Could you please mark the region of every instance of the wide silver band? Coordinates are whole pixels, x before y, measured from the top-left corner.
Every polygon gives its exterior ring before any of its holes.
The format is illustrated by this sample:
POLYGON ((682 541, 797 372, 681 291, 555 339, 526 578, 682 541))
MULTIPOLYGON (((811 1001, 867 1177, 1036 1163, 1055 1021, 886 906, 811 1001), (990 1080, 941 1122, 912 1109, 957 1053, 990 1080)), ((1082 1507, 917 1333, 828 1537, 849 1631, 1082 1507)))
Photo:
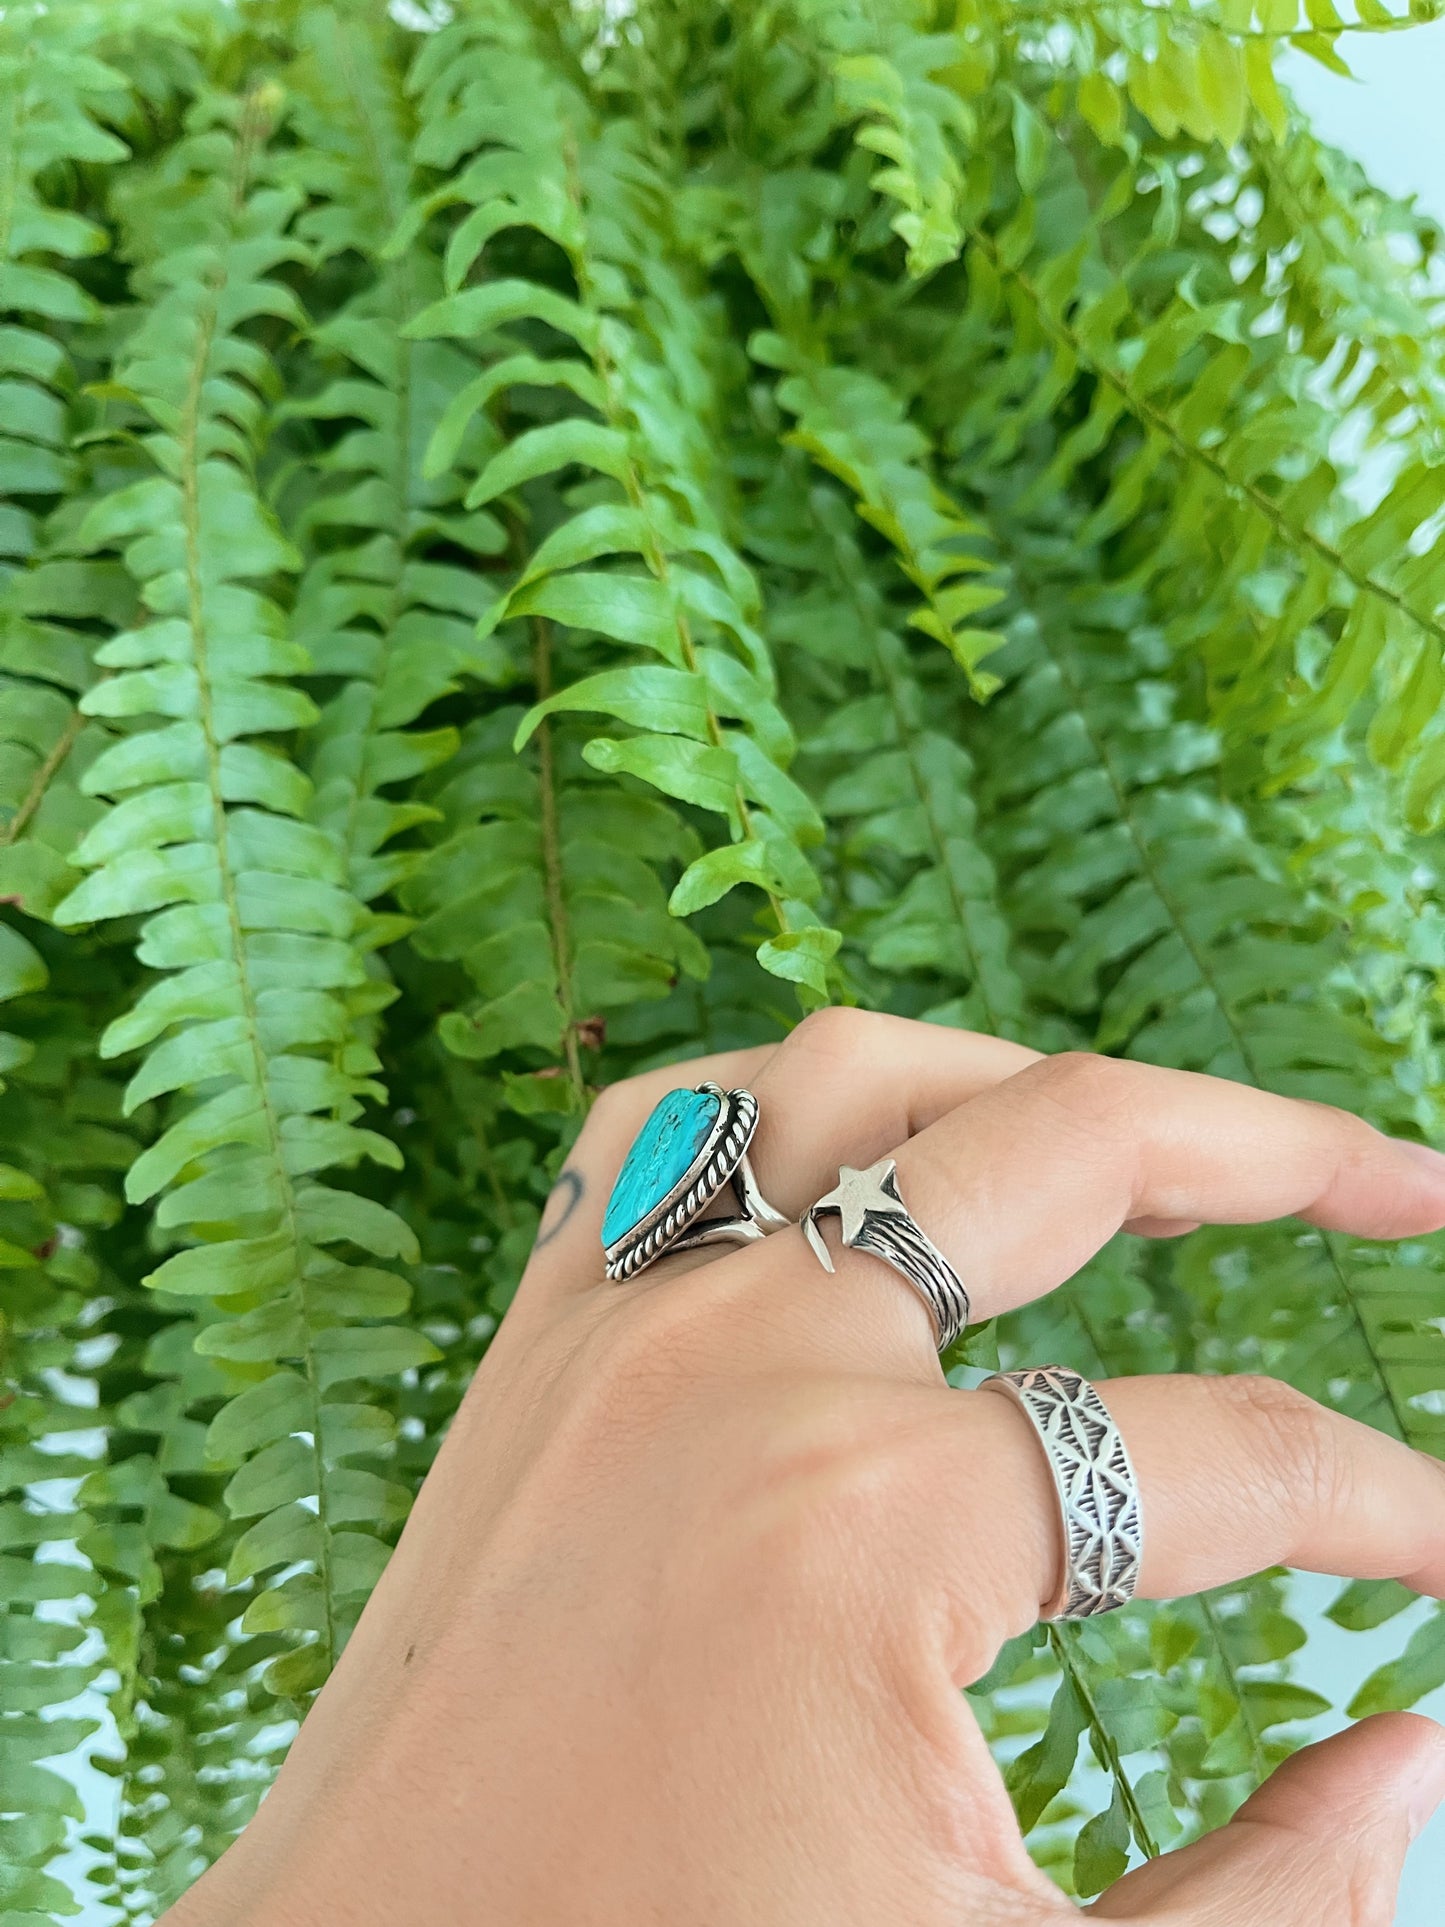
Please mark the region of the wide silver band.
POLYGON ((888 1158, 863 1171, 841 1166, 838 1185, 811 1207, 800 1222, 808 1242, 825 1269, 833 1273, 835 1266, 817 1224, 822 1215, 838 1214, 843 1244, 878 1256, 906 1279, 927 1305, 934 1322, 938 1351, 947 1350, 969 1321, 969 1297, 953 1267, 912 1218, 902 1200, 897 1184, 895 1160, 888 1158))
POLYGON ((1094 1385, 1076 1372, 1059 1364, 995 1374, 980 1386, 1008 1395, 1029 1419, 1047 1455, 1058 1498, 1064 1537, 1063 1570, 1056 1595, 1041 1609, 1041 1618, 1074 1620, 1117 1609, 1132 1599, 1138 1582, 1143 1540, 1140 1492, 1122 1435, 1094 1385))
POLYGON ((688 1170, 642 1219, 603 1251, 605 1275, 611 1281, 625 1281, 666 1253, 716 1243, 753 1242, 792 1222, 768 1203, 760 1191, 748 1157, 748 1148, 758 1122, 758 1102, 753 1093, 743 1088, 727 1091, 708 1081, 695 1089, 717 1096, 721 1103, 716 1121, 688 1170), (704 1217, 712 1203, 730 1194, 737 1208, 724 1217, 704 1217))

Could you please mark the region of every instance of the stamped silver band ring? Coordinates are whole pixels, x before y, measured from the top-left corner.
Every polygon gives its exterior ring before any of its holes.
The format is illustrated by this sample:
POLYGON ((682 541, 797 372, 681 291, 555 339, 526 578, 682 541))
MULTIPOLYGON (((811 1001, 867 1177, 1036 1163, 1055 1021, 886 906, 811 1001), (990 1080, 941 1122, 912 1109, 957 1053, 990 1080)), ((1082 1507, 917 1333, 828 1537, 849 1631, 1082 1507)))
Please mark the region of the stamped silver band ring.
POLYGON ((800 1222, 806 1238, 824 1268, 833 1273, 835 1266, 817 1224, 829 1212, 839 1215, 843 1244, 873 1254, 899 1272, 923 1299, 933 1319, 938 1351, 945 1351, 965 1328, 969 1319, 969 1297, 953 1267, 912 1218, 900 1196, 894 1159, 886 1158, 864 1170, 841 1166, 838 1186, 811 1206, 800 1222))
POLYGON ((1065 1549, 1061 1581, 1055 1596, 1040 1610, 1042 1619, 1077 1620, 1122 1607, 1133 1597, 1139 1579, 1143 1534, 1139 1488, 1121 1432, 1093 1384, 1076 1372, 1059 1364, 995 1374, 979 1387, 1008 1395, 1029 1419, 1047 1455, 1059 1502, 1065 1549))
POLYGON ((711 1082, 670 1092, 656 1106, 634 1140, 618 1174, 605 1213, 602 1231, 606 1277, 616 1282, 631 1278, 666 1253, 718 1242, 751 1243, 790 1222, 763 1198, 749 1163, 748 1148, 759 1120, 758 1101, 748 1089, 725 1090, 711 1082), (725 1193, 735 1208, 726 1216, 707 1218, 704 1214, 725 1193))

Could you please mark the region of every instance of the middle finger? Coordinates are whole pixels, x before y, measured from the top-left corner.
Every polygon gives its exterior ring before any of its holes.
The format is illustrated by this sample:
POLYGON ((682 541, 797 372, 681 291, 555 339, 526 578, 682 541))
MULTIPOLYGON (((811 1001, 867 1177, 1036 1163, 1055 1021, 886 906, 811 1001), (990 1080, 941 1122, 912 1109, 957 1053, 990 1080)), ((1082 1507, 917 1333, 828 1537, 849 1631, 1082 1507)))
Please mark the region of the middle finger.
MULTIPOLYGON (((1122 1060, 1070 1054, 1034 1062, 895 1147, 898 1184, 913 1218, 954 1265, 971 1296, 974 1320, 991 1317, 1049 1292, 1080 1269, 1122 1226, 1140 1223, 1251 1223, 1295 1214, 1321 1227, 1379 1239, 1420 1235, 1445 1226, 1445 1157, 1426 1147, 1387 1137, 1349 1113, 1219 1079, 1122 1060)), ((840 1252, 835 1280, 821 1270, 794 1232, 784 1232, 759 1249, 755 1262, 772 1290, 781 1265, 789 1289, 802 1288, 846 1323, 860 1294, 901 1293, 912 1302, 921 1335, 929 1314, 903 1283, 867 1252, 840 1252)))

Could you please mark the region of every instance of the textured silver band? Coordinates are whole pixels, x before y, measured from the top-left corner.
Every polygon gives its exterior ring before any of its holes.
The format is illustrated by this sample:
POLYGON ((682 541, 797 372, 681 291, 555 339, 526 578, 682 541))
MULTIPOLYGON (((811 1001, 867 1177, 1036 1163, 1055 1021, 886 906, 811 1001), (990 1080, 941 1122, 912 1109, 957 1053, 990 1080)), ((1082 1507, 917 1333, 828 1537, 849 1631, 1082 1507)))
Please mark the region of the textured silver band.
POLYGON ((612 1282, 626 1281, 665 1253, 715 1243, 751 1243, 791 1222, 768 1203, 759 1189, 747 1154, 758 1120, 758 1101, 752 1092, 742 1088, 726 1091, 710 1081, 696 1087, 721 1099, 718 1118, 692 1165, 677 1184, 637 1224, 604 1251, 605 1276, 612 1282), (705 1218, 701 1215, 729 1189, 738 1209, 724 1218, 705 1218))
POLYGON ((1140 1491, 1122 1434, 1095 1387, 1075 1371, 1057 1364, 992 1375, 980 1389, 994 1389, 1010 1397, 1028 1418, 1043 1445, 1055 1483, 1064 1535, 1063 1571, 1058 1591, 1041 1610, 1041 1618, 1074 1620, 1117 1609, 1132 1599, 1138 1582, 1143 1539, 1140 1491))
POLYGON ((820 1217, 834 1212, 840 1217, 843 1244, 875 1255, 904 1277, 926 1303, 934 1323, 938 1351, 945 1351, 965 1328, 969 1319, 969 1296, 953 1267, 912 1218, 898 1191, 895 1160, 888 1158, 863 1171, 841 1166, 838 1186, 813 1204, 800 1222, 808 1242, 825 1269, 833 1273, 835 1266, 817 1225, 820 1217))

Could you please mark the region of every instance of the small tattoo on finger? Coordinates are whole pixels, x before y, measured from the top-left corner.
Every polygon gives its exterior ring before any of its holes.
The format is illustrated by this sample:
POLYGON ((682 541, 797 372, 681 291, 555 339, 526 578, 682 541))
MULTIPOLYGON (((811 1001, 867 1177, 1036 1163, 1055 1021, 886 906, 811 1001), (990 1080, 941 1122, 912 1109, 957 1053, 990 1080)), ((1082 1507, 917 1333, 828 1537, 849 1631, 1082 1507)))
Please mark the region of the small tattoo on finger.
POLYGON ((543 1215, 544 1221, 551 1215, 553 1203, 561 1198, 561 1208, 554 1220, 540 1229, 534 1246, 539 1249, 553 1240, 565 1227, 573 1215, 585 1192, 584 1180, 578 1171, 569 1167, 561 1172, 549 1196, 543 1215))

